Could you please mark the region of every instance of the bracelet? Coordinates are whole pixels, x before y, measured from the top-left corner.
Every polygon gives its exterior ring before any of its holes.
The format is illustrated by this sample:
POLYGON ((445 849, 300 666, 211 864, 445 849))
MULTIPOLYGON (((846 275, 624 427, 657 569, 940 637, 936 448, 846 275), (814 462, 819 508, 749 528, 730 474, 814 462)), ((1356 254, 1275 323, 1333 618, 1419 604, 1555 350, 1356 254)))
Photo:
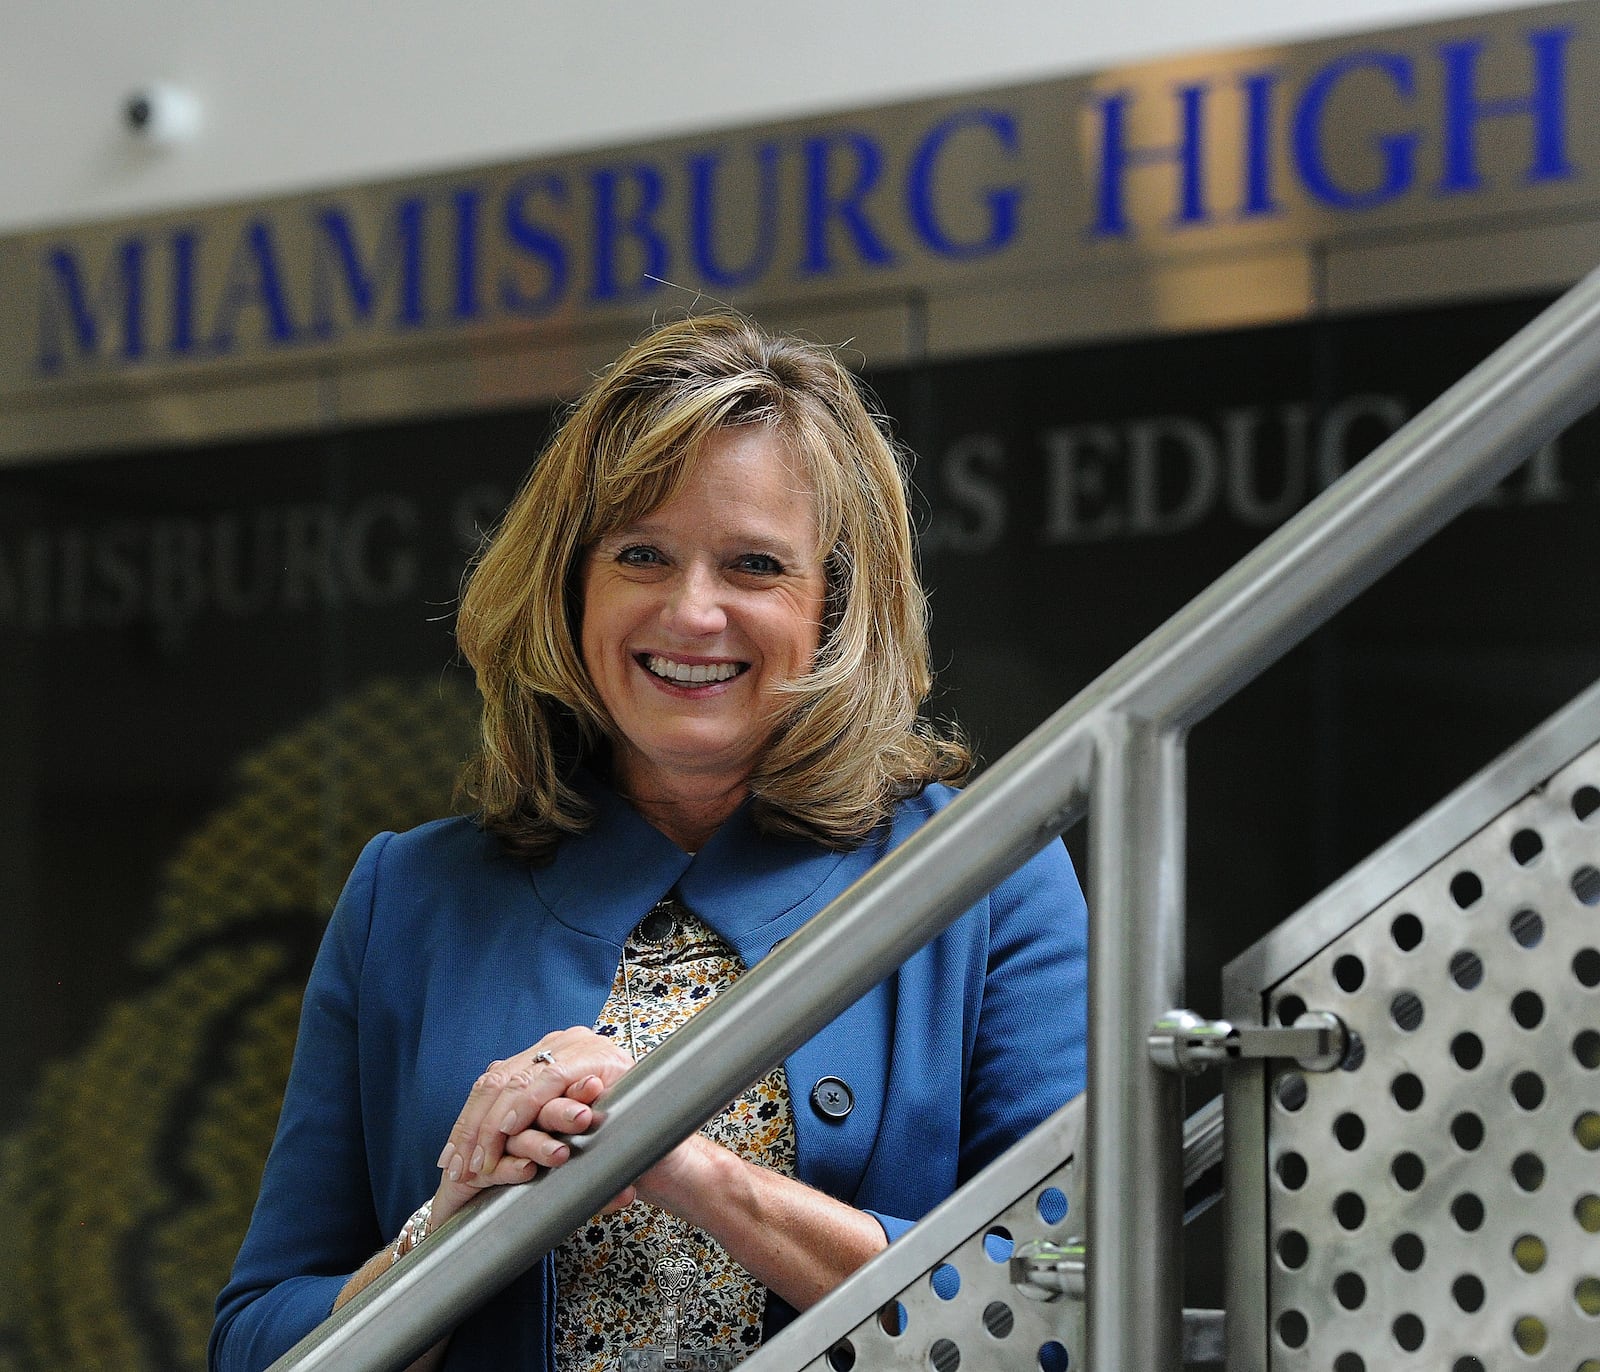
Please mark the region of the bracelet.
POLYGON ((431 1197, 414 1212, 403 1225, 390 1251, 391 1266, 417 1246, 426 1238, 429 1231, 433 1201, 431 1197))

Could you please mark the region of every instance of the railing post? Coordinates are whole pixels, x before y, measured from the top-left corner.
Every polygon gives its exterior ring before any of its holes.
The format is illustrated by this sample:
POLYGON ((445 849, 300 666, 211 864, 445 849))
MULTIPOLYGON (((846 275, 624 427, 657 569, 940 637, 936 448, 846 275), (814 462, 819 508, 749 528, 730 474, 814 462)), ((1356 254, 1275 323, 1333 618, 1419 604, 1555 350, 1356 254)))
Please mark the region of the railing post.
POLYGON ((1088 1321, 1086 1363, 1091 1372, 1180 1372, 1182 1338, 1182 1080, 1153 1064, 1147 1034, 1156 1017, 1183 1002, 1184 742, 1181 733, 1115 712, 1100 733, 1090 821, 1091 855, 1088 1321))

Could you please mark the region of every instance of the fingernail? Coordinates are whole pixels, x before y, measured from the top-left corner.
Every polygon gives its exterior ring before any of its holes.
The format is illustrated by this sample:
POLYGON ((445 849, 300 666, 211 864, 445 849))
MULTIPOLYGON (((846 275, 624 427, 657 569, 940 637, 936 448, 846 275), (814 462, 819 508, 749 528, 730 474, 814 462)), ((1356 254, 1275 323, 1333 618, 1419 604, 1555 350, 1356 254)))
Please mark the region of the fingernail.
POLYGON ((485 1159, 485 1153, 482 1146, 478 1146, 474 1151, 471 1160, 470 1167, 470 1171, 475 1174, 479 1172, 485 1159))
POLYGON ((449 1163, 448 1172, 449 1179, 453 1182, 460 1181, 463 1169, 462 1159, 459 1154, 453 1152, 449 1163))
POLYGON ((551 1156, 555 1163, 564 1162, 570 1155, 570 1148, 563 1144, 555 1147, 552 1151, 551 1156))
POLYGON ((572 1127, 576 1129, 586 1128, 592 1116, 591 1110, 586 1106, 574 1112, 572 1127))
POLYGON ((441 1151, 436 1166, 442 1170, 446 1167, 450 1159, 454 1154, 454 1148, 452 1144, 447 1142, 441 1151))
POLYGON ((530 1172, 534 1169, 535 1165, 534 1161, 530 1159, 518 1159, 518 1166, 525 1171, 530 1172))
POLYGON ((515 1130, 517 1122, 517 1115, 515 1110, 510 1110, 501 1122, 500 1128, 500 1132, 508 1135, 512 1134, 515 1130))

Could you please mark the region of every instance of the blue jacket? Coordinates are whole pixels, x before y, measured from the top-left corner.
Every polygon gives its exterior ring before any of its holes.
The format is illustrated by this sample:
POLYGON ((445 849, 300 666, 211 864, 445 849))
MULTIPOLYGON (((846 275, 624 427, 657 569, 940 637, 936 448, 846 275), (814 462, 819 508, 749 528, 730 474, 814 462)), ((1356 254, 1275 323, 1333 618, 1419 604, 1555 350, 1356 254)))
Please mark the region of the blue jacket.
MULTIPOLYGON (((229 1283, 220 1295, 209 1360, 217 1372, 263 1369, 325 1318, 345 1281, 437 1187, 436 1159, 472 1083, 490 1060, 512 1056, 554 1029, 594 1022, 614 977, 626 933, 672 887, 752 966, 954 797, 936 786, 898 807, 893 822, 849 854, 762 834, 742 809, 694 856, 686 854, 613 794, 598 791, 600 814, 591 834, 563 842, 552 864, 538 869, 506 856, 496 840, 461 818, 374 838, 363 852, 335 909, 307 988, 293 1067, 254 1215, 229 1283)), ((1085 1085, 1087 912, 1065 850, 1055 842, 786 1060, 797 1131, 798 1176, 878 1217, 891 1240, 1085 1085), (846 1081, 855 1106, 843 1120, 827 1119, 811 1106, 812 1085, 827 1075, 846 1081)), ((466 1319, 451 1338, 447 1368, 553 1372, 545 1313, 555 1294, 549 1258, 466 1319)), ((769 1300, 769 1333, 791 1313, 769 1300)))

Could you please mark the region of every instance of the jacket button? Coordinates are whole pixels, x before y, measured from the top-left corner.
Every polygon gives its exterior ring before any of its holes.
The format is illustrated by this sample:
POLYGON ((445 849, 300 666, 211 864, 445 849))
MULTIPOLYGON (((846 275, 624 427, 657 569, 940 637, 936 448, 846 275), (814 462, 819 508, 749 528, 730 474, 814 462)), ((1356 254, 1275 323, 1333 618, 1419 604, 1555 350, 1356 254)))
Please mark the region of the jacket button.
POLYGON ((840 1077, 828 1076, 819 1080, 813 1088, 810 1097, 813 1108, 823 1118, 836 1121, 844 1119, 853 1110, 854 1100, 851 1088, 840 1077))

